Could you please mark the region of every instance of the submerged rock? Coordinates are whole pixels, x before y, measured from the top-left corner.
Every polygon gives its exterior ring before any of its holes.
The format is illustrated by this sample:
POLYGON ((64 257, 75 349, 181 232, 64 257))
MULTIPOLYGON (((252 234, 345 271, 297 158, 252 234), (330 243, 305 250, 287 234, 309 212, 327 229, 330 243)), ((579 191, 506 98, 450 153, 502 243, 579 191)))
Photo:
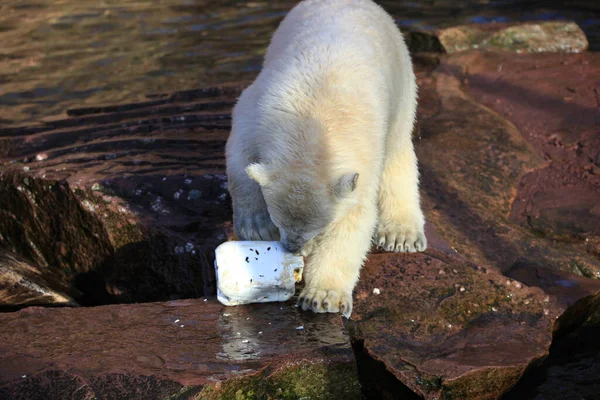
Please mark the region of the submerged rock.
POLYGON ((442 51, 450 54, 473 49, 500 50, 521 53, 579 53, 585 51, 588 47, 588 41, 585 34, 575 22, 565 21, 536 21, 529 22, 477 24, 463 25, 426 31, 422 30, 409 30, 406 34, 408 44, 413 51, 442 51))

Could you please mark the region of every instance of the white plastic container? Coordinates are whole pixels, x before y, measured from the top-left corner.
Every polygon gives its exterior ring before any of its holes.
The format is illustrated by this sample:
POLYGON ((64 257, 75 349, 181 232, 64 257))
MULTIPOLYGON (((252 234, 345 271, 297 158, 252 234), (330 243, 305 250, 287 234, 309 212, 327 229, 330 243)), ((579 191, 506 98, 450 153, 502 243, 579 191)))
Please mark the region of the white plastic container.
POLYGON ((217 284, 217 298, 223 305, 232 306, 251 303, 270 302, 280 302, 289 300, 295 293, 295 283, 301 281, 304 265, 303 256, 296 256, 284 250, 280 242, 272 241, 230 241, 222 244, 215 249, 215 265, 217 284))

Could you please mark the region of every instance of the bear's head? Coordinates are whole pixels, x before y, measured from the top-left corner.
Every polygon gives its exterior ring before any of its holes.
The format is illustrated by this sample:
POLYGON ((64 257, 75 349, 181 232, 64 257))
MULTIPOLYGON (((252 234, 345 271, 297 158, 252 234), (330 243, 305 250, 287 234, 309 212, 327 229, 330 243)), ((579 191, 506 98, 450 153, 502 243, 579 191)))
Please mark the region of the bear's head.
POLYGON ((273 224, 279 229, 282 245, 290 252, 297 253, 310 241, 323 232, 327 226, 337 218, 345 207, 341 204, 348 205, 357 184, 359 173, 346 173, 331 181, 309 168, 302 170, 291 171, 286 168, 276 168, 268 164, 260 163, 250 164, 246 169, 248 176, 260 185, 273 224))

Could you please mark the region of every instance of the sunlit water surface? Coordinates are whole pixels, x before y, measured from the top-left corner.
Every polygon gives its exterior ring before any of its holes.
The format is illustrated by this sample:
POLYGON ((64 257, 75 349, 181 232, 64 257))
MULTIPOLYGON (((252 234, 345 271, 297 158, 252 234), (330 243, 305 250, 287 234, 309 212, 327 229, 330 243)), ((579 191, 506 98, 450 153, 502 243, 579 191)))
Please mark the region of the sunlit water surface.
MULTIPOLYGON (((167 92, 213 85, 226 81, 252 78, 261 69, 261 60, 271 35, 285 14, 297 2, 293 1, 264 2, 183 0, 1 0, 0 5, 0 126, 21 125, 63 115, 68 108, 136 101, 150 93, 167 92)), ((591 1, 571 1, 570 8, 547 6, 553 2, 471 0, 460 2, 446 0, 436 1, 384 1, 380 2, 397 20, 401 27, 413 26, 425 29, 461 23, 541 19, 575 19, 587 33, 593 49, 599 49, 600 8, 591 1)))

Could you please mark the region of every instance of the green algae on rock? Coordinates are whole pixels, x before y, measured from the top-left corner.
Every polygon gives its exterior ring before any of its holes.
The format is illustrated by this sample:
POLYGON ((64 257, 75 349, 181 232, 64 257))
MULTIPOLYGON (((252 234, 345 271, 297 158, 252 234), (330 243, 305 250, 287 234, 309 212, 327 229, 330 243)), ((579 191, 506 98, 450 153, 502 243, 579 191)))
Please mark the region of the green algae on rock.
POLYGON ((331 361, 317 363, 305 360, 301 360, 287 366, 283 369, 272 371, 264 370, 254 376, 230 380, 222 384, 210 385, 204 388, 195 399, 202 400, 257 400, 270 398, 284 400, 305 399, 340 399, 357 400, 361 399, 360 392, 360 386, 357 378, 355 365, 331 361))
POLYGON ((588 48, 588 42, 584 33, 576 23, 568 21, 535 21, 537 22, 515 23, 475 24, 452 27, 438 30, 436 34, 443 49, 449 54, 472 49, 502 50, 520 53, 578 53, 584 51, 588 48))

